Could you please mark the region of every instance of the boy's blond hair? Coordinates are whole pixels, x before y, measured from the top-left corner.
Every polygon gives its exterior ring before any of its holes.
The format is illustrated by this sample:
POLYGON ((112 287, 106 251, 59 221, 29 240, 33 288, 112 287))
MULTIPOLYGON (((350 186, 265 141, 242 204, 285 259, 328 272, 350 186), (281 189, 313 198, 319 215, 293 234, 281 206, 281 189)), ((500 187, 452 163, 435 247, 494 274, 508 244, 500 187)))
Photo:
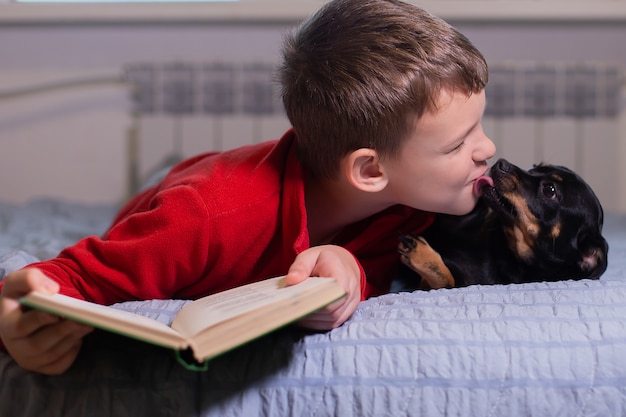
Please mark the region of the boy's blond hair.
POLYGON ((415 6, 395 0, 335 0, 328 3, 285 38, 283 49, 283 61, 278 70, 285 110, 298 138, 298 149, 302 162, 314 177, 331 178, 336 175, 340 159, 348 153, 359 148, 373 148, 383 157, 393 157, 397 154, 415 119, 427 112, 435 110, 440 90, 462 91, 468 95, 479 92, 485 87, 488 79, 487 65, 483 56, 466 37, 442 20, 415 6))

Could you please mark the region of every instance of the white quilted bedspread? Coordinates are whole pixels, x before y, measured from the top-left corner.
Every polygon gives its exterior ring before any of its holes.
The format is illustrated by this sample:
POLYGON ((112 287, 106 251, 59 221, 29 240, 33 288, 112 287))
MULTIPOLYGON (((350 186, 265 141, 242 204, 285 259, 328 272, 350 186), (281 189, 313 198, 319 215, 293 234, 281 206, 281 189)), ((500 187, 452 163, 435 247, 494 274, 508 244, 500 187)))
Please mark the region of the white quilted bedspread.
MULTIPOLYGON (((626 217, 608 216, 604 230, 610 245, 609 268, 600 281, 563 282, 500 286, 479 286, 457 289, 385 295, 363 302, 349 322, 331 332, 307 334, 292 328, 274 333, 213 360, 207 372, 189 372, 177 363, 172 352, 103 333, 87 344, 74 367, 65 376, 45 377, 23 371, 5 354, 0 354, 0 416, 147 416, 337 416, 341 417, 390 416, 553 416, 626 416, 626 217)), ((0 255, 5 254, 0 266, 8 269, 21 266, 22 259, 56 251, 55 234, 72 235, 52 228, 47 238, 26 219, 21 220, 31 227, 27 239, 0 235, 0 255)), ((154 300, 116 305, 167 322, 185 302, 180 300, 154 300)), ((55 210, 70 219, 88 219, 88 228, 69 221, 74 231, 96 230, 103 225, 86 214, 72 216, 58 206, 55 210)), ((101 209, 107 217, 114 212, 101 209)))

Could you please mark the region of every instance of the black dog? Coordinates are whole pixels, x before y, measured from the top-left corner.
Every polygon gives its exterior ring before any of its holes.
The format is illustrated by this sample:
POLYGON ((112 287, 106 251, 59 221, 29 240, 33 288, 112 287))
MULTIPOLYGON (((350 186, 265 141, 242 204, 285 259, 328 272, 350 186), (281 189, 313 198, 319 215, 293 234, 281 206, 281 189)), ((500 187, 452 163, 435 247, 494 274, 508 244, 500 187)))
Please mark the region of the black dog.
POLYGON ((541 164, 526 172, 502 158, 489 171, 494 184, 488 183, 481 188, 478 204, 472 212, 464 216, 438 215, 433 225, 420 236, 401 236, 399 248, 403 262, 420 275, 422 281, 412 287, 425 289, 483 284, 501 284, 574 279, 598 279, 607 267, 608 244, 602 235, 603 211, 599 201, 589 186, 574 172, 564 167, 541 164))

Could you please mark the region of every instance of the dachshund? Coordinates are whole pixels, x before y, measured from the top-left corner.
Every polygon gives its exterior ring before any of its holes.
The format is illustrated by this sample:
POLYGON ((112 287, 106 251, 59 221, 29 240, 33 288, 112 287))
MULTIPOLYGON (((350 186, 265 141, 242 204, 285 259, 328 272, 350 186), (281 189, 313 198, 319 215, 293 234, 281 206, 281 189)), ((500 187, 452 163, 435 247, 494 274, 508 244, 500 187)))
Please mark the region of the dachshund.
POLYGON ((447 287, 460 287, 478 284, 484 285, 566 280, 598 279, 607 268, 608 243, 602 235, 603 211, 601 204, 589 185, 578 175, 566 167, 540 164, 527 171, 520 168, 504 159, 500 159, 490 168, 490 177, 480 177, 474 186, 479 199, 473 211, 464 216, 437 215, 433 224, 421 235, 401 235, 398 249, 403 263, 411 269, 414 281, 410 289, 433 289, 447 287))

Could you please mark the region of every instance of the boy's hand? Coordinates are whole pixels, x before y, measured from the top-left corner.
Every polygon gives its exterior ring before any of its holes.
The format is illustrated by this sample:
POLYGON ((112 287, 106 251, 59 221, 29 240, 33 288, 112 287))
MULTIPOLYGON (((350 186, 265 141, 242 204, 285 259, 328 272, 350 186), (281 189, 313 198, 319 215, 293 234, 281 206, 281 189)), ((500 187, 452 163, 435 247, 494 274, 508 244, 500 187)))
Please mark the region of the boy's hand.
POLYGON ((361 299, 361 276, 360 269, 353 255, 342 247, 331 245, 326 245, 309 248, 298 255, 292 264, 286 276, 286 284, 291 285, 296 284, 311 276, 320 276, 333 278, 346 290, 346 296, 319 311, 307 316, 297 323, 304 327, 317 330, 327 330, 337 327, 342 324, 354 313, 361 299))
POLYGON ((13 272, 6 277, 0 298, 0 337, 6 349, 16 362, 25 369, 51 375, 63 373, 71 366, 79 352, 83 337, 94 329, 90 327, 66 320, 37 310, 24 311, 19 302, 19 298, 34 290, 52 294, 58 292, 59 288, 57 283, 48 278, 39 269, 26 269, 13 272))

